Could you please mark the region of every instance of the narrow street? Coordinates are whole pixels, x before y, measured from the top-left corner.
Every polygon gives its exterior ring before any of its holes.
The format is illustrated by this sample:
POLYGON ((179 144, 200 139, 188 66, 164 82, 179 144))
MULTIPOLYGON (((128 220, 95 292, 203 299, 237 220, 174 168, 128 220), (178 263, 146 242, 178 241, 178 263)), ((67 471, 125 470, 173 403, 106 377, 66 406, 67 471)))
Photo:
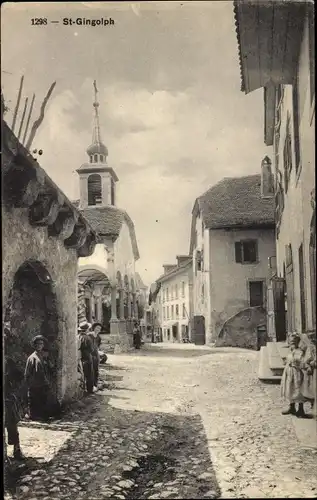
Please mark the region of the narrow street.
POLYGON ((109 355, 109 363, 102 370, 102 377, 106 382, 106 388, 76 404, 68 414, 59 421, 47 425, 23 423, 20 429, 23 449, 28 458, 25 468, 12 478, 7 498, 46 499, 84 499, 95 500, 103 498, 139 499, 172 498, 247 498, 316 497, 317 487, 316 449, 311 448, 303 449, 296 436, 291 416, 281 416, 282 404, 279 397, 279 386, 262 384, 257 380, 258 352, 229 348, 211 348, 188 345, 157 345, 146 345, 141 351, 122 355, 109 355))

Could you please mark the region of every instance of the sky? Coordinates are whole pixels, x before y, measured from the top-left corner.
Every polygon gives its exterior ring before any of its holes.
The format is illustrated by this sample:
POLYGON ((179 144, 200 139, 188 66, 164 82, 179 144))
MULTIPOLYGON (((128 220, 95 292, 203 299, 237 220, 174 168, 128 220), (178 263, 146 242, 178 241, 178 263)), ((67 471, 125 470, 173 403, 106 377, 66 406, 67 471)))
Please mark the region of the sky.
POLYGON ((36 94, 33 120, 38 116, 40 104, 53 81, 57 83, 45 113, 45 118, 31 147, 44 150, 39 163, 72 201, 79 198, 79 180, 76 169, 87 160, 86 150, 92 139, 93 109, 93 80, 96 79, 99 92, 101 136, 109 151, 108 163, 120 178, 117 187, 117 205, 127 211, 134 222, 141 259, 137 263, 137 270, 146 284, 150 285, 162 272, 162 265, 176 262, 176 255, 189 254, 191 214, 196 198, 224 177, 259 173, 262 158, 271 152, 264 144, 263 89, 246 95, 241 90, 238 49, 231 1, 164 2, 2 3, 2 87, 8 110, 7 119, 10 126, 20 79, 24 75, 23 98, 36 94), (114 25, 101 26, 63 25, 63 18, 114 19, 114 25), (32 25, 32 19, 47 18, 47 25, 32 25))

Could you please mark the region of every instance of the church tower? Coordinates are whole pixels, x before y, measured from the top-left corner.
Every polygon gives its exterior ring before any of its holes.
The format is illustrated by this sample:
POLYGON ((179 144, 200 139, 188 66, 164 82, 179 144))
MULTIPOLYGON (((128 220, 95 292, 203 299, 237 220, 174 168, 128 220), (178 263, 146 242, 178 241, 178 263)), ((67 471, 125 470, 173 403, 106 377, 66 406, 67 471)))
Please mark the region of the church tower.
POLYGON ((107 163, 108 149, 103 143, 101 139, 99 117, 99 111, 98 92, 96 82, 94 80, 94 100, 93 104, 94 112, 94 119, 92 143, 87 149, 87 153, 89 161, 83 164, 77 171, 80 181, 80 198, 79 209, 107 206, 111 205, 115 207, 116 201, 116 183, 118 179, 113 169, 109 167, 107 163))

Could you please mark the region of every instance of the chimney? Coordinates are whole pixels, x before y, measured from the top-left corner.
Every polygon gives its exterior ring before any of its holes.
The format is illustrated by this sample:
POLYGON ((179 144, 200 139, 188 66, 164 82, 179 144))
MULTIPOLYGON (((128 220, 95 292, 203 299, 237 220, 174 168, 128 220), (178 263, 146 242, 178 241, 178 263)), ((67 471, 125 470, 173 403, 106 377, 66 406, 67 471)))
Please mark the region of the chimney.
POLYGON ((178 267, 184 262, 190 259, 190 256, 186 255, 179 255, 176 257, 177 261, 177 265, 178 267))
POLYGON ((167 265, 163 265, 164 273, 165 274, 166 274, 171 271, 175 269, 176 269, 177 265, 173 264, 175 265, 171 265, 165 264, 167 265))
POLYGON ((270 197, 274 196, 274 183, 273 176, 271 168, 271 161, 269 157, 265 156, 266 157, 262 160, 261 167, 261 197, 270 197))

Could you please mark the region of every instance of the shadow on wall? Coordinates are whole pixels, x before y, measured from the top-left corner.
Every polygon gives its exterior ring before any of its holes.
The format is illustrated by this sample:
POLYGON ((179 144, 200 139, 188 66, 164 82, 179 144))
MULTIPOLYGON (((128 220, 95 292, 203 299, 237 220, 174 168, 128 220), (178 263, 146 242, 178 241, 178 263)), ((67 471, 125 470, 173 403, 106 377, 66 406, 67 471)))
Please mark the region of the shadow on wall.
POLYGON ((266 345, 267 340, 266 327, 266 310, 260 306, 258 307, 250 307, 242 310, 230 318, 224 323, 216 340, 215 347, 236 347, 259 350, 262 345, 266 345))

